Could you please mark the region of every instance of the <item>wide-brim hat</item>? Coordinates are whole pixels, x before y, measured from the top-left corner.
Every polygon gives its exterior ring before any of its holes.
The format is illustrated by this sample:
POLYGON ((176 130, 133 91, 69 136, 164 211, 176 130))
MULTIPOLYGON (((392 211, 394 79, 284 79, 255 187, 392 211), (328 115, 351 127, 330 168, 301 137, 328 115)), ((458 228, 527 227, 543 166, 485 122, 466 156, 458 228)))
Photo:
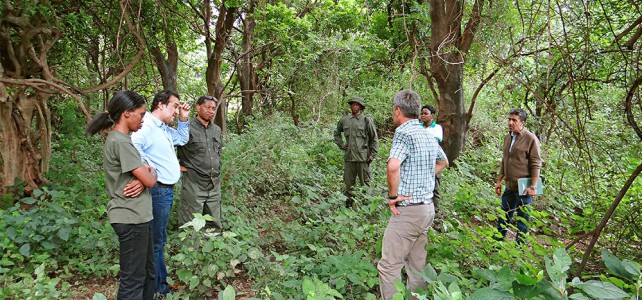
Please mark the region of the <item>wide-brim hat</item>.
POLYGON ((361 105, 362 109, 365 109, 366 107, 364 103, 364 99, 360 97, 355 97, 348 101, 348 104, 357 103, 361 105))

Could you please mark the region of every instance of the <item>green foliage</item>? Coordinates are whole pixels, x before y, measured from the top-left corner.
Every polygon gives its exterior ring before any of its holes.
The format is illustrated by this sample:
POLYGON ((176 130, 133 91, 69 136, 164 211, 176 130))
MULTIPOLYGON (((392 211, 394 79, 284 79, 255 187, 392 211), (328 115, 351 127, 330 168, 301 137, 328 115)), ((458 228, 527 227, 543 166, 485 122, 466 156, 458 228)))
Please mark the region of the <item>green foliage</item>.
MULTIPOLYGON (((221 289, 245 267, 250 274, 265 264, 265 258, 262 250, 251 243, 252 240, 256 239, 255 232, 249 228, 235 228, 230 231, 226 231, 219 235, 207 230, 202 230, 206 222, 214 219, 210 216, 196 214, 195 218, 181 227, 182 231, 178 233, 178 238, 177 242, 180 246, 171 257, 171 261, 169 265, 173 268, 178 279, 186 288, 186 290, 173 296, 181 298, 183 294, 195 297, 204 297, 209 298, 213 296, 213 289, 221 289)), ((227 288, 219 297, 230 293, 227 288)), ((223 299, 230 299, 228 295, 223 299)))

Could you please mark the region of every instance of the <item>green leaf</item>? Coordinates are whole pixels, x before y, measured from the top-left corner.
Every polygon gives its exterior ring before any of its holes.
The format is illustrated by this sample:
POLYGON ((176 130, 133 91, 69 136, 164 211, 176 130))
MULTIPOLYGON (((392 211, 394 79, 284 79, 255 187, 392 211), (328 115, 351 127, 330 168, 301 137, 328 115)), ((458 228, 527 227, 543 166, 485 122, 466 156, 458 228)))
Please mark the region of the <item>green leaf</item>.
POLYGON ((260 249, 253 247, 248 250, 247 255, 252 259, 256 259, 262 257, 263 255, 260 249))
POLYGON ((559 248, 555 250, 553 257, 555 264, 559 267, 561 271, 565 273, 569 268, 572 263, 572 260, 564 248, 559 248))
POLYGON ((601 254, 602 258, 610 273, 621 278, 631 281, 634 281, 634 279, 631 275, 626 268, 618 258, 610 253, 606 248, 601 248, 601 254))
POLYGON ((58 232, 58 237, 65 241, 68 241, 71 233, 71 228, 69 227, 62 227, 58 232))
POLYGON ((516 282, 513 283, 513 291, 514 295, 521 299, 532 299, 538 296, 548 295, 544 298, 561 299, 561 297, 557 296, 556 293, 559 294, 548 281, 544 280, 539 282, 535 285, 523 285, 516 282))
POLYGON ((515 276, 519 284, 529 286, 534 286, 536 283, 537 285, 537 278, 533 277, 534 276, 529 276, 525 274, 516 274, 515 276))
POLYGON ((190 283, 189 288, 190 290, 194 290, 200 283, 200 280, 198 276, 192 276, 190 279, 190 283))
POLYGON ((545 257, 545 264, 546 270, 551 281, 554 282, 558 282, 562 279, 566 277, 564 273, 561 269, 561 267, 556 264, 553 263, 549 258, 545 257))
POLYGON ((230 285, 229 285, 222 291, 224 292, 220 293, 218 299, 221 300, 235 300, 235 292, 234 288, 230 285))
POLYGON ((304 295, 309 295, 310 293, 314 293, 315 288, 313 283, 309 278, 305 278, 302 284, 302 287, 304 295))
POLYGON ((495 300, 511 299, 515 298, 509 293, 504 291, 500 291, 489 287, 487 287, 475 291, 472 295, 469 296, 469 299, 482 300, 495 300))
POLYGON ((30 197, 27 197, 20 199, 21 202, 29 205, 33 204, 37 202, 37 199, 30 197))
POLYGON ((191 224, 195 230, 196 231, 200 231, 206 224, 206 220, 202 218, 196 218, 191 221, 191 224))
POLYGON ((26 243, 21 246, 19 250, 19 253, 26 257, 28 257, 30 254, 30 244, 26 243))
POLYGON ((176 273, 181 281, 187 283, 191 277, 192 275, 192 271, 188 269, 181 269, 176 273))
POLYGON ((92 300, 107 300, 107 298, 104 294, 100 293, 95 293, 93 297, 92 296, 92 300))
POLYGON ((630 260, 625 259, 625 260, 622 261, 622 265, 623 264, 625 269, 628 273, 633 275, 633 278, 638 278, 641 274, 640 266, 636 263, 630 260))
POLYGON ((609 282, 603 282, 595 280, 592 280, 587 282, 575 285, 575 287, 580 289, 591 297, 597 299, 621 299, 629 296, 628 294, 616 286, 609 282))
POLYGON ((39 244, 44 248, 48 250, 54 249, 56 246, 55 244, 48 241, 44 241, 39 244))
POLYGON ((580 300, 590 300, 592 299, 588 297, 581 293, 576 293, 570 296, 569 295, 569 299, 580 300))
POLYGON ((204 247, 203 245, 202 252, 204 253, 208 253, 213 251, 214 249, 214 243, 210 242, 205 242, 204 247))

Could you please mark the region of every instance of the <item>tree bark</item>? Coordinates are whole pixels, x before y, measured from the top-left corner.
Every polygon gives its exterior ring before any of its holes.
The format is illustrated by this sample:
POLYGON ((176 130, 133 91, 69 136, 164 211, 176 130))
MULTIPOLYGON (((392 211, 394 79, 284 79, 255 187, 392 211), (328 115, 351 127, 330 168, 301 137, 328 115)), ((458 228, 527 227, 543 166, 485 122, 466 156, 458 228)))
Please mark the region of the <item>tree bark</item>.
MULTIPOLYGON (((59 17, 52 11, 53 21, 38 14, 31 14, 17 3, 3 2, 0 12, 0 92, 0 130, 1 142, 0 155, 2 159, 2 181, 0 185, 0 193, 6 193, 6 187, 16 184, 16 179, 26 182, 25 193, 29 193, 46 181, 42 174, 48 170, 51 157, 51 119, 48 102, 52 95, 64 93, 75 99, 88 122, 91 117, 79 95, 107 88, 118 82, 129 72, 142 56, 144 49, 142 41, 130 19, 124 1, 120 1, 120 8, 126 24, 139 43, 138 52, 125 68, 111 80, 89 88, 83 89, 73 86, 55 77, 49 66, 48 59, 49 53, 62 34, 57 27, 59 17)), ((29 5, 47 5, 55 9, 48 1, 32 1, 29 5)))
POLYGON ((254 96, 258 88, 258 82, 253 60, 254 56, 254 51, 252 44, 254 37, 255 20, 253 16, 255 5, 255 1, 249 1, 248 8, 245 13, 246 17, 242 20, 243 24, 242 53, 239 59, 237 76, 238 76, 241 89, 242 101, 241 105, 242 105, 241 111, 244 116, 248 116, 253 115, 254 96))
POLYGON ((483 7, 483 0, 475 1, 472 14, 463 36, 461 31, 463 11, 462 1, 454 0, 430 0, 431 29, 430 50, 432 55, 430 61, 430 72, 436 83, 439 94, 438 104, 439 108, 438 122, 442 124, 444 131, 444 140, 442 146, 451 162, 456 160, 465 146, 466 135, 471 115, 466 112, 465 103, 463 95, 463 76, 464 56, 469 49, 481 18, 481 11, 483 7))
POLYGON ((168 89, 173 91, 178 92, 177 83, 178 52, 176 43, 172 41, 167 41, 166 46, 167 57, 165 57, 159 47, 154 46, 150 47, 150 51, 154 59, 157 68, 160 74, 163 86, 164 89, 168 89))
MULTIPOLYGON (((215 27, 215 35, 213 47, 209 47, 212 53, 208 53, 208 64, 206 72, 206 78, 208 93, 219 100, 219 105, 215 119, 215 123, 220 127, 223 132, 227 132, 226 121, 226 115, 225 84, 222 83, 221 69, 223 62, 223 53, 229 40, 230 34, 235 21, 238 8, 234 7, 228 9, 224 4, 219 7, 218 17, 215 27)), ((209 1, 205 1, 205 26, 207 34, 205 43, 212 42, 208 39, 210 30, 208 21, 210 17, 209 13, 209 1)))

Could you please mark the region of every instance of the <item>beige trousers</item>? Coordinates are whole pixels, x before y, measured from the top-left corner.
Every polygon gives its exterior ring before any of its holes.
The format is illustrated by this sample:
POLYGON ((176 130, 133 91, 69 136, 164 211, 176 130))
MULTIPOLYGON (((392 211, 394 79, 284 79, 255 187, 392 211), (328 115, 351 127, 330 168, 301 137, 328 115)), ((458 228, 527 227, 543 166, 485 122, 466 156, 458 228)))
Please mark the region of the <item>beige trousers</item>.
POLYGON ((434 205, 432 203, 424 205, 403 207, 397 207, 401 215, 392 215, 384 234, 382 245, 382 257, 377 266, 379 275, 381 295, 384 300, 392 299, 393 295, 397 292, 394 284, 395 280, 401 280, 401 269, 405 266, 408 281, 405 287, 411 291, 415 291, 420 288, 426 288, 426 284, 418 274, 422 272, 425 266, 427 253, 425 246, 427 242, 427 230, 433 223, 435 214, 434 205))

